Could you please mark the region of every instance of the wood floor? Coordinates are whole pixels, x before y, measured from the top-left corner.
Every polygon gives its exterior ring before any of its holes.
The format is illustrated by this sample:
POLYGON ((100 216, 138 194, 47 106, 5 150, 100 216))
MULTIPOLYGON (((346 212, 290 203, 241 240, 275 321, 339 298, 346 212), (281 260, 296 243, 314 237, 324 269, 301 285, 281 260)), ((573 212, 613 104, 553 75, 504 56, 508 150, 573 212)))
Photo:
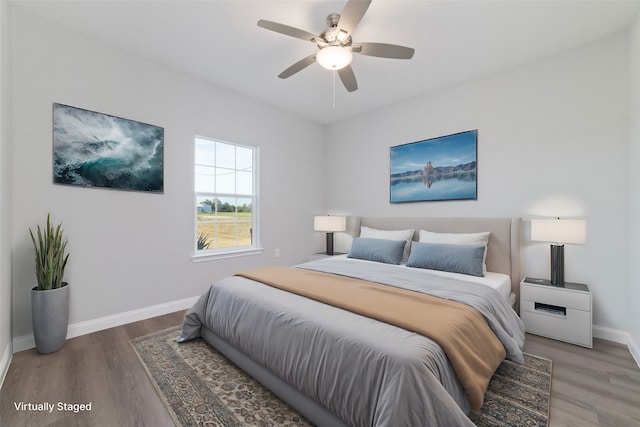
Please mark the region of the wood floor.
MULTIPOLYGON (((68 340, 62 349, 50 355, 40 355, 34 349, 15 354, 0 393, 0 427, 38 426, 91 427, 174 426, 128 340, 179 324, 184 312, 179 312, 102 331, 68 340), (61 412, 56 409, 51 413, 16 410, 15 403, 91 403, 91 412, 61 412)), ((573 426, 578 427, 601 426, 640 426, 640 368, 635 364, 626 346, 595 339, 592 350, 527 334, 526 352, 553 359, 553 375, 550 426, 573 426)))
POLYGON ((185 312, 176 313, 113 328, 71 339, 56 353, 41 355, 34 349, 15 353, 0 393, 0 427, 30 427, 45 426, 68 427, 122 427, 147 426, 151 427, 174 426, 131 345, 129 340, 180 324, 185 312), (60 412, 55 410, 51 413, 19 411, 14 407, 16 402, 39 403, 46 402, 54 403, 91 403, 91 412, 60 412))
POLYGON ((524 351, 553 360, 552 389, 550 411, 550 426, 588 427, 593 426, 626 427, 640 426, 640 369, 633 359, 627 347, 595 338, 593 350, 561 342, 527 334, 524 351))

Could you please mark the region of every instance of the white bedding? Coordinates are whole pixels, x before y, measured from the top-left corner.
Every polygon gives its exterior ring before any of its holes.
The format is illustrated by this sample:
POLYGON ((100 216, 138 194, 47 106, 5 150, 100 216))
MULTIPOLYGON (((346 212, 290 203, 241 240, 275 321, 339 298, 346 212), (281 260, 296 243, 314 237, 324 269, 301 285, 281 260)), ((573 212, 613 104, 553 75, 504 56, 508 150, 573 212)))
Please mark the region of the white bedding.
MULTIPOLYGON (((487 286, 497 291, 504 299, 508 301, 511 293, 511 280, 509 276, 501 273, 489 272, 484 273, 484 277, 471 276, 458 273, 453 273, 435 270, 419 269, 427 276, 431 275, 435 276, 450 277, 466 281, 472 286, 478 284, 487 286)), ((400 266, 403 268, 411 268, 413 267, 400 266)))
MULTIPOLYGON (((463 274, 435 270, 414 268, 415 267, 407 267, 404 263, 400 265, 388 265, 393 268, 404 269, 409 269, 419 271, 426 276, 425 278, 436 276, 453 278, 467 282, 472 286, 476 284, 480 284, 490 287, 498 292, 506 301, 510 302, 511 288, 511 280, 509 276, 505 274, 493 272, 485 272, 483 277, 472 276, 463 274)), ((341 258, 348 259, 349 262, 366 264, 371 262, 347 257, 346 253, 345 255, 338 255, 332 258, 336 259, 341 258)))

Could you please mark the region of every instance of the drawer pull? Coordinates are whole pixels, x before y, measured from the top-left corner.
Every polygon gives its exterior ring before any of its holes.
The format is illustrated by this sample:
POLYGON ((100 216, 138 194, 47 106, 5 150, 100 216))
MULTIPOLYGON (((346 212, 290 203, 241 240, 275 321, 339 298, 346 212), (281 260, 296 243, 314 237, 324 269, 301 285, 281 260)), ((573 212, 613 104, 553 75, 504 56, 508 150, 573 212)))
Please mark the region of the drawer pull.
POLYGON ((536 302, 534 305, 534 309, 537 311, 542 311, 548 313, 562 316, 566 316, 566 307, 557 306, 548 304, 540 303, 536 302))

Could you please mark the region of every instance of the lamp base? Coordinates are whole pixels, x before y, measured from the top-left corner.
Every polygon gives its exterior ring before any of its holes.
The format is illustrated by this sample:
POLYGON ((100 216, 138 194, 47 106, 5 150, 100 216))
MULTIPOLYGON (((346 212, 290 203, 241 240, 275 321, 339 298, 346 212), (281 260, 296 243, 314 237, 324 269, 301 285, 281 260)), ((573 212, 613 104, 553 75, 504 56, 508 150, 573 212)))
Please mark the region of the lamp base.
POLYGON ((552 285, 560 287, 564 286, 564 245, 551 244, 551 276, 550 280, 552 285))
POLYGON ((334 255, 333 240, 333 232, 327 232, 326 235, 326 254, 329 255, 334 255))

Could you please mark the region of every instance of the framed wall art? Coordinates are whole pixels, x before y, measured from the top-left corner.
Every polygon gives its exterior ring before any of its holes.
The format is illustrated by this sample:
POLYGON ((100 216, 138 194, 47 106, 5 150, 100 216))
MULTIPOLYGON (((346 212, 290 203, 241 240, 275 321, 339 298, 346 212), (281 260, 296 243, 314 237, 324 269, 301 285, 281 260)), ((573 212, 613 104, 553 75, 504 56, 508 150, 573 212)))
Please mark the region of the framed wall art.
POLYGON ((454 134, 391 147, 390 152, 390 203, 396 203, 430 201, 461 200, 477 200, 477 129, 454 134))
POLYGON ((53 103, 53 182, 59 184, 150 192, 163 192, 163 160, 164 128, 131 120, 65 105, 53 103))

